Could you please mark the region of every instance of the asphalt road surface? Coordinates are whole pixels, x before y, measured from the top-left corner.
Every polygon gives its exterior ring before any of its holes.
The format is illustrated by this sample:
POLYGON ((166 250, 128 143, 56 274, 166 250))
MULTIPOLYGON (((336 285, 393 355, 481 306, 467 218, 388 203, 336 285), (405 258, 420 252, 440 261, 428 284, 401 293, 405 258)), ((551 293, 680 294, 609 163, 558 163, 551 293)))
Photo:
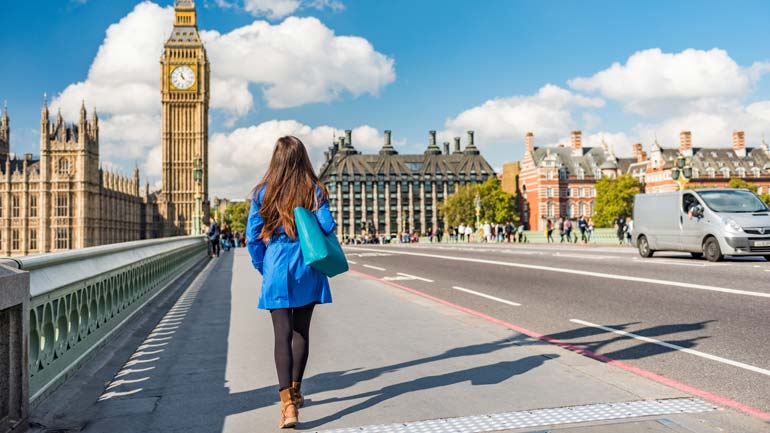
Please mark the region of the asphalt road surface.
POLYGON ((415 244, 411 245, 358 245, 345 248, 353 270, 402 285, 568 343, 766 412, 770 412, 770 263, 759 257, 732 259, 717 263, 693 259, 689 255, 658 253, 652 259, 641 259, 633 248, 553 245, 475 244, 415 244))

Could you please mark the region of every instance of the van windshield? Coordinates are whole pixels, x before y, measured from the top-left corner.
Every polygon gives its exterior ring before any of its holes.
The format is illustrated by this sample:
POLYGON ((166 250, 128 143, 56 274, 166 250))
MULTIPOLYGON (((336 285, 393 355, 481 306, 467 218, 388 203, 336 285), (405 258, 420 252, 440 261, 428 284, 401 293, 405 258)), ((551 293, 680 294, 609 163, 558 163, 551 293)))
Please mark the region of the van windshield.
POLYGON ((710 209, 716 212, 737 213, 744 213, 766 211, 768 210, 764 203, 758 197, 752 193, 747 191, 733 190, 720 190, 718 191, 702 191, 698 193, 703 199, 710 209))

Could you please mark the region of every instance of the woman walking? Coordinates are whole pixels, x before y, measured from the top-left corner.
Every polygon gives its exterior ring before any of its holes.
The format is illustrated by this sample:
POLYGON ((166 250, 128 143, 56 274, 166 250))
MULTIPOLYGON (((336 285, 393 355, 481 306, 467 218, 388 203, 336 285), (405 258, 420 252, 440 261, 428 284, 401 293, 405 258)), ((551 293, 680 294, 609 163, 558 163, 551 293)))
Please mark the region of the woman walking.
POLYGON ((253 191, 247 226, 247 247, 254 266, 263 276, 258 308, 269 311, 272 319, 275 339, 274 356, 278 378, 281 409, 279 428, 292 428, 298 423, 298 409, 305 402, 301 392, 301 384, 308 357, 310 324, 314 305, 333 302, 327 277, 320 272, 304 264, 297 235, 293 211, 297 207, 304 207, 314 212, 324 234, 332 233, 337 226, 329 209, 327 191, 316 176, 303 143, 295 137, 288 136, 278 139, 266 174, 253 191))

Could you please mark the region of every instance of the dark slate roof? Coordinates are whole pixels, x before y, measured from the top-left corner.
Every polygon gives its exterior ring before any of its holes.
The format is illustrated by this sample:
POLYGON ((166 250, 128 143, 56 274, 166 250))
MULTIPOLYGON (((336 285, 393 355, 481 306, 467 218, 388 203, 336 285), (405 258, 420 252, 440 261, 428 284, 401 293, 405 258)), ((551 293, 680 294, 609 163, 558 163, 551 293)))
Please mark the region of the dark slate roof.
POLYGON ((582 168, 585 176, 593 176, 596 169, 619 169, 624 173, 628 172, 630 166, 636 162, 636 158, 618 158, 614 155, 605 151, 603 147, 585 147, 581 149, 580 155, 574 155, 572 149, 568 147, 556 146, 535 148, 532 156, 534 161, 537 166, 541 166, 548 162, 552 163, 554 167, 564 167, 567 171, 567 175, 577 175, 578 171, 582 168))
MULTIPOLYGON (((23 169, 24 160, 15 158, 10 160, 10 172, 12 173, 17 172, 21 173, 23 169)), ((30 172, 39 172, 39 159, 31 159, 27 161, 27 170, 30 172)), ((5 174, 6 166, 5 162, 0 162, 0 173, 5 174)))
POLYGON ((351 147, 346 146, 339 150, 334 150, 333 146, 327 154, 327 159, 319 171, 319 178, 324 179, 331 175, 362 175, 407 176, 418 175, 422 177, 440 174, 445 175, 460 175, 469 176, 473 174, 480 176, 495 176, 494 170, 486 160, 475 148, 465 152, 448 155, 441 153, 436 153, 435 149, 429 149, 423 154, 413 154, 403 155, 391 152, 381 152, 377 154, 361 154, 351 147))
MULTIPOLYGON (((709 169, 713 169, 719 175, 724 168, 729 169, 731 175, 736 176, 738 168, 742 168, 750 175, 754 166, 765 171, 770 170, 770 156, 764 148, 759 147, 757 148, 746 148, 746 157, 741 157, 731 148, 693 148, 693 155, 691 159, 691 164, 694 169, 699 171, 701 176, 705 176, 709 169)), ((664 169, 669 169, 673 167, 679 155, 679 149, 666 148, 661 150, 664 163, 664 169)))

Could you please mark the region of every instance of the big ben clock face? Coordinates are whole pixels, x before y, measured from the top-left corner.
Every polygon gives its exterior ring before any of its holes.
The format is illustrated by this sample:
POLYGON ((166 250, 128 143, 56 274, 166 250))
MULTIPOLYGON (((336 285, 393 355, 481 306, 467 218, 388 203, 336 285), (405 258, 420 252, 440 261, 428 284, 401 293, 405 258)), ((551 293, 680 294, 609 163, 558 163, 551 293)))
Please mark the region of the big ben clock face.
POLYGON ((187 66, 179 66, 174 69, 171 74, 171 81, 174 87, 180 90, 188 90, 194 85, 195 81, 195 73, 191 67, 187 66))

